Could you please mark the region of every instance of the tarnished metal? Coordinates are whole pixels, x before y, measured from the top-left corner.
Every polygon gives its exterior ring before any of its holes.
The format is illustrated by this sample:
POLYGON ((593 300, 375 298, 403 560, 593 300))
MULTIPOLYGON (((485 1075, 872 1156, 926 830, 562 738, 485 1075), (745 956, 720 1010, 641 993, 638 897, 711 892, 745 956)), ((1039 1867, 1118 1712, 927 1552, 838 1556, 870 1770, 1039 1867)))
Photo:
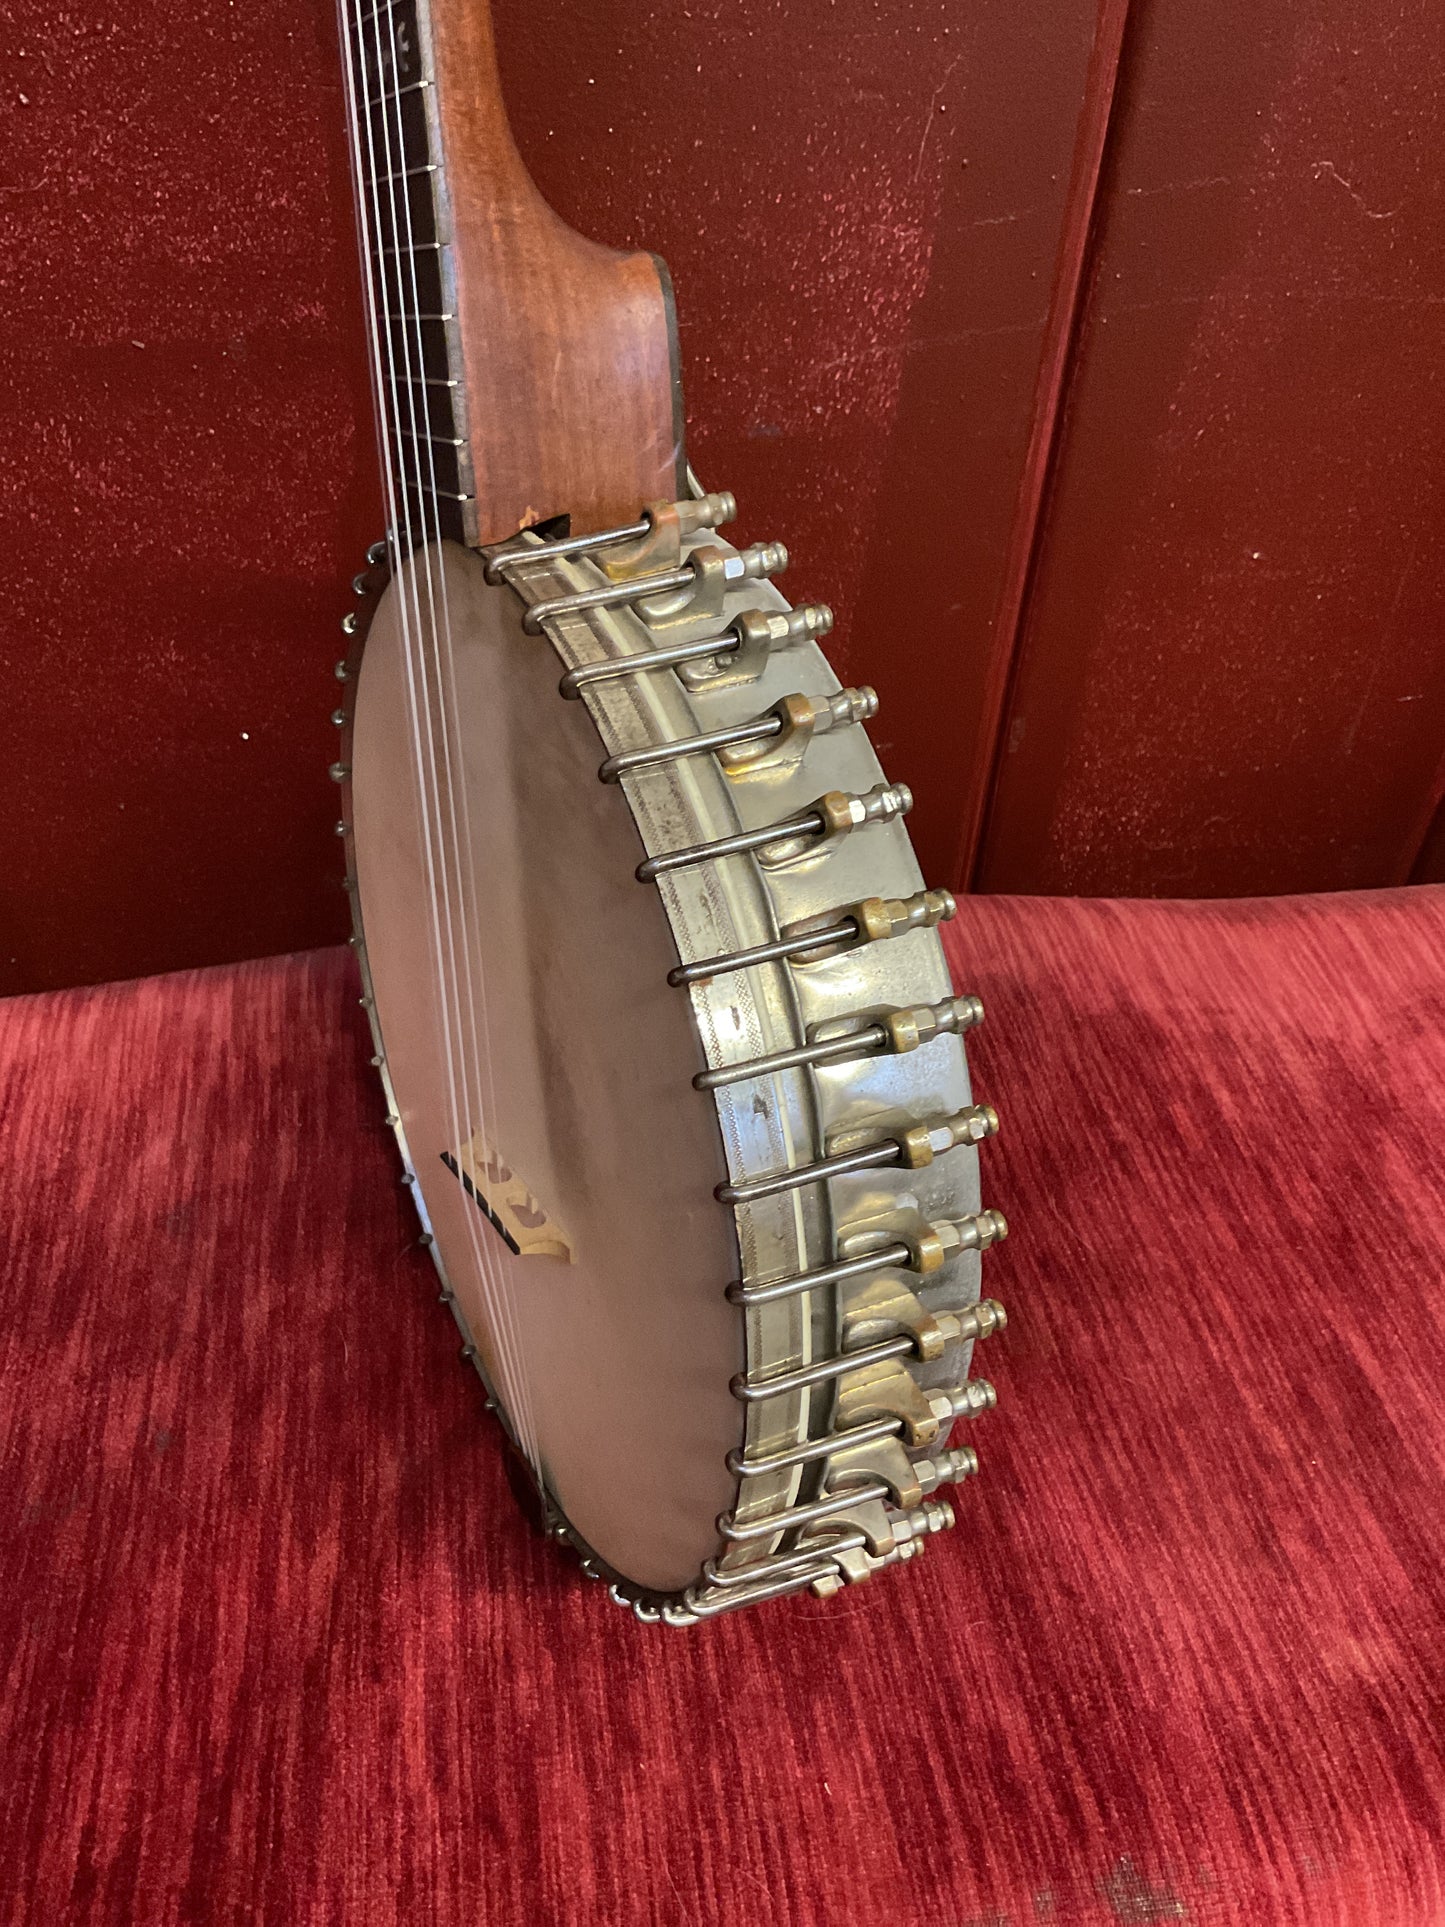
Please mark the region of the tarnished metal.
POLYGON ((783 698, 771 711, 748 722, 609 757, 599 768, 599 779, 608 784, 660 765, 707 753, 716 753, 724 768, 735 774, 769 763, 799 761, 812 737, 866 720, 877 712, 877 696, 871 689, 850 689, 819 698, 796 694, 783 698))
MULTIPOLYGON (((835 812, 900 787, 885 784, 862 729, 809 726, 786 708, 800 665, 836 720, 838 688, 815 646, 819 625, 799 622, 765 577, 786 558, 777 545, 738 553, 684 536, 675 581, 664 568, 612 582, 594 562, 607 545, 567 549, 522 539, 500 573, 526 604, 525 627, 551 641, 570 692, 586 702, 611 760, 648 753, 618 772, 646 852, 640 868, 664 897, 707 1066, 699 1081, 716 1108, 730 1176, 718 1192, 736 1215, 742 1267, 727 1291, 742 1319, 749 1396, 738 1397, 741 1437, 728 1462, 737 1498, 719 1526, 722 1546, 683 1593, 661 1596, 609 1571, 544 1495, 551 1525, 641 1618, 679 1626, 811 1587, 822 1596, 918 1555, 952 1515, 937 1502, 898 1506, 899 1492, 925 1494, 976 1469, 973 1453, 943 1444, 950 1424, 993 1403, 992 1387, 964 1382, 970 1342, 1002 1324, 1002 1308, 977 1298, 979 1253, 1008 1227, 978 1204, 975 1144, 997 1126, 993 1111, 972 1102, 959 1038, 982 1009, 953 996, 933 927, 954 909, 947 892, 922 892, 898 808, 864 817, 877 826, 856 839, 835 812), (849 1299, 855 1332, 893 1303, 914 1325, 864 1346, 846 1340, 849 1299), (858 1297, 870 1279, 897 1272, 919 1315, 894 1290, 858 1297), (720 756, 684 748, 701 737, 744 752, 729 772, 720 756), (731 963, 783 942, 768 971, 731 963), (791 727, 798 756, 766 754, 791 727), (757 675, 734 676, 751 636, 757 675), (752 1102, 758 1079, 769 1079, 766 1118, 752 1102), (872 1451, 890 1476, 868 1477, 861 1456, 872 1451), (913 931, 913 945, 877 941, 913 931), (780 1138, 791 1168, 778 1170, 780 1138)), ((611 538, 641 545, 653 524, 646 518, 611 538)), ((363 1004, 376 1024, 363 943, 363 1004)), ((343 820, 349 818, 349 762, 342 761, 343 820)))
POLYGON ((803 920, 787 928, 783 936, 770 942, 681 965, 669 973, 669 982, 676 986, 695 984, 728 972, 786 959, 794 963, 821 962, 854 946, 885 941, 918 928, 929 928, 955 914, 954 898, 946 891, 924 891, 906 899, 871 899, 803 920))
POLYGON ((971 1106, 952 1116, 909 1127, 894 1135, 880 1137, 853 1148, 841 1149, 815 1161, 740 1184, 726 1183, 716 1187, 715 1195, 724 1203, 742 1204, 848 1174, 897 1165, 916 1171, 960 1144, 975 1145, 996 1134, 999 1127, 998 1113, 988 1106, 971 1106))
POLYGON ((727 1287, 727 1296, 739 1306, 761 1305, 820 1289, 888 1267, 908 1267, 922 1275, 938 1270, 951 1253, 964 1250, 981 1251, 1007 1235, 1007 1223, 1000 1212, 989 1210, 958 1220, 943 1220, 927 1226, 911 1240, 879 1245, 825 1267, 750 1286, 736 1281, 727 1287))
POLYGON ((907 813, 913 799, 905 786, 879 785, 863 796, 831 791, 808 810, 783 821, 675 850, 642 862, 635 871, 640 881, 655 881, 658 876, 727 856, 755 852, 763 866, 772 867, 818 853, 827 841, 873 822, 888 822, 907 813))
MULTIPOLYGON (((526 632, 540 635, 546 624, 584 613, 634 605, 650 629, 672 625, 681 620, 721 616, 726 595, 741 584, 768 578, 786 568, 787 554, 781 544, 759 545, 741 553, 716 547, 697 548, 678 566, 530 604, 522 617, 526 632)), ((510 580, 534 559, 524 553, 523 561, 510 580)))
POLYGON ((699 1073, 692 1080, 697 1089, 711 1089, 788 1069, 842 1061, 876 1051, 905 1053, 942 1034, 958 1034, 982 1021, 982 1004, 976 997, 944 999, 938 1004, 874 1013, 871 1021, 838 1020, 837 1024, 818 1026, 818 1034, 808 1044, 752 1060, 699 1073))

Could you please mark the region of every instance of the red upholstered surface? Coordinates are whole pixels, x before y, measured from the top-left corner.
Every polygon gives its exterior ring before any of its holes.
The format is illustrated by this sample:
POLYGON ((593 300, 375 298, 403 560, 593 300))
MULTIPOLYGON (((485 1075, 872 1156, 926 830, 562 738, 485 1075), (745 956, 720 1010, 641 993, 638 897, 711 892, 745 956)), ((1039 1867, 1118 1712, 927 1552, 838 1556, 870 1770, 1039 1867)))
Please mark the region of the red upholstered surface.
POLYGON ((491 1430, 396 1186, 344 953, 330 952, 3 1006, 3 1312, 0 1316, 0 1917, 9 1922, 790 1923, 790 1927, 1154 1922, 1430 1923, 1445 1918, 1442 1735, 1442 985, 1445 891, 1229 905, 968 901, 950 938, 961 982, 991 1004, 974 1061, 1006 1124, 988 1155, 988 1196, 1015 1219, 1016 1237, 988 1266, 1013 1320, 986 1355, 1002 1406, 976 1429, 986 1475, 959 1494, 961 1522, 919 1565, 824 1605, 795 1601, 684 1633, 637 1626, 514 1518, 491 1430))

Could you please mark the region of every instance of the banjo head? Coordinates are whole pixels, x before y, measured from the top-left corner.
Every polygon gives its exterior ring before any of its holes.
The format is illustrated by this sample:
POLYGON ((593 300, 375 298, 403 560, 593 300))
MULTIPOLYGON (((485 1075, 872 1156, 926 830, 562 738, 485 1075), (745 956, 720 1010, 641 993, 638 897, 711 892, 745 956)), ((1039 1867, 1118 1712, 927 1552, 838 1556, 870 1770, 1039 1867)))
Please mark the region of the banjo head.
MULTIPOLYGON (((801 622, 775 648, 731 649, 658 670, 636 662, 722 634, 743 614, 782 633, 789 606, 767 580, 738 580, 711 615, 627 605, 527 613, 610 585, 590 557, 555 556, 529 535, 507 546, 503 580, 480 553, 442 541, 401 563, 345 676, 343 794, 357 941, 395 1129, 448 1299, 517 1451, 528 1461, 553 1525, 643 1613, 688 1619, 814 1582, 821 1591, 918 1552, 951 1512, 923 1496, 972 1456, 944 1452, 953 1415, 989 1402, 965 1383, 972 1338, 998 1321, 979 1301, 979 1250, 1005 1227, 980 1207, 976 1149, 992 1116, 972 1106, 960 1032, 981 1013, 954 995, 933 923, 952 910, 946 892, 925 893, 901 818, 907 794, 888 790, 861 725, 872 692, 843 692, 801 622), (784 825, 758 847, 702 855, 638 880, 640 864, 784 825), (741 740, 687 753, 676 746, 719 732, 741 740), (580 700, 563 700, 558 681, 581 669, 580 700), (772 945, 788 954, 737 964, 736 954, 772 945), (635 665, 593 680, 584 671, 603 662, 635 665), (745 1071, 789 1052, 813 1061, 745 1071)), ((707 532, 713 554, 738 554, 707 532)))

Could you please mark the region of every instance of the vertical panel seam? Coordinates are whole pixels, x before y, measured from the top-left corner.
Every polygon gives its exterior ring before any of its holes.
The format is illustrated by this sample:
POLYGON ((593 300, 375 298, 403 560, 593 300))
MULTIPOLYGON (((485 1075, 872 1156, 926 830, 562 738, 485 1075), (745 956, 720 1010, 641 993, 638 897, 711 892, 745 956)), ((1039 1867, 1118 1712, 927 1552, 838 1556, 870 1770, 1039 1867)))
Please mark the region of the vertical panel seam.
POLYGON ((1118 82, 1133 0, 1099 0, 1031 415, 1028 445, 1009 534, 1004 571, 986 659, 980 722, 964 819, 952 872, 960 888, 974 888, 999 775, 1003 747, 1000 738, 1011 698, 1079 342, 1102 219, 1099 197, 1114 126, 1118 82))

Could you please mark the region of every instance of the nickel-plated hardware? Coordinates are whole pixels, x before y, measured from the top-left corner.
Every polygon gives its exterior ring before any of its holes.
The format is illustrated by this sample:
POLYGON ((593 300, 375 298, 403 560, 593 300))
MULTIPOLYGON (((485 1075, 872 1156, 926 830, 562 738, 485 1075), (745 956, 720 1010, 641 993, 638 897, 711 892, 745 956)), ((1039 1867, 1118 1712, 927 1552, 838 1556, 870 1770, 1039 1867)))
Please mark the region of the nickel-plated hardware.
POLYGON ((684 867, 754 851, 765 865, 772 866, 810 854, 825 843, 867 824, 890 821, 907 813, 912 805, 911 792, 903 785, 879 785, 864 794, 830 791, 807 810, 767 826, 668 852, 642 862, 635 871, 639 880, 645 882, 684 867))
MULTIPOLYGON (((822 1435, 798 1446, 751 1459, 734 1448, 727 1456, 727 1468, 737 1477, 769 1476, 797 1465, 811 1462, 895 1436, 903 1429, 901 1419, 886 1418, 822 1435)), ((970 1446, 941 1450, 913 1462, 913 1470, 925 1494, 946 1483, 957 1483, 979 1472, 978 1454, 970 1446)), ((991 1401, 979 1409, 992 1409, 991 1401)), ((987 1381, 970 1381, 983 1386, 987 1381)))
POLYGON ((979 1468, 979 1459, 976 1451, 969 1447, 957 1447, 937 1453, 930 1458, 915 1461, 914 1467, 921 1489, 926 1493, 936 1490, 939 1485, 957 1483, 977 1475, 979 1468))
POLYGON ((726 1295, 733 1304, 749 1307, 808 1292, 882 1269, 906 1268, 927 1276, 959 1250, 983 1250, 1007 1236, 1008 1228, 1003 1214, 993 1209, 954 1220, 936 1220, 913 1242, 897 1241, 837 1263, 752 1287, 735 1282, 726 1287, 726 1295))
POLYGON ((649 603, 641 612, 648 621, 675 619, 684 612, 690 617, 721 614, 723 596, 742 582, 770 577, 786 568, 787 553, 781 544, 764 544, 731 554, 709 546, 697 549, 679 566, 529 605, 522 618, 524 631, 537 635, 547 622, 586 611, 649 603))
POLYGON ((747 611, 737 617, 722 634, 690 643, 581 665, 567 672, 558 683, 563 698, 576 699, 589 686, 628 675, 713 662, 714 670, 695 679, 704 684, 716 680, 723 669, 737 672, 739 680, 754 659, 759 670, 766 653, 806 637, 817 638, 830 632, 834 620, 828 606, 814 603, 789 611, 747 611))
POLYGON ((950 1391, 928 1394, 928 1402, 939 1420, 941 1431, 956 1420, 975 1417, 995 1408, 997 1403, 996 1389, 989 1380, 972 1378, 950 1391))
POLYGON ((829 1433, 769 1454, 750 1457, 736 1447, 726 1457, 727 1469, 739 1478, 773 1475, 779 1471, 827 1457, 844 1449, 863 1445, 896 1435, 901 1428, 901 1421, 895 1418, 885 1418, 841 1431, 829 1433))
POLYGON ((959 1144, 976 1144, 998 1133, 999 1117, 991 1106, 972 1105, 949 1117, 911 1127, 899 1134, 759 1179, 740 1184, 722 1183, 715 1188, 715 1195, 724 1203, 741 1204, 854 1172, 897 1165, 912 1169, 920 1169, 959 1144))
POLYGON ((642 575, 680 563, 684 539, 701 531, 714 529, 735 519, 737 504, 730 492, 710 494, 704 493, 671 503, 661 502, 650 505, 642 512, 647 525, 646 533, 633 541, 609 549, 599 560, 600 569, 615 580, 642 575))
POLYGON ((784 960, 800 963, 820 961, 861 944, 888 940, 919 928, 931 928, 955 915, 956 901, 947 890, 929 890, 904 899, 870 898, 793 927, 777 940, 674 968, 669 974, 668 983, 679 986, 702 982, 728 971, 784 960))
POLYGON ((736 514, 736 498, 723 492, 673 504, 656 503, 644 508, 637 522, 618 528, 503 549, 488 556, 485 571, 488 581, 504 580, 508 571, 520 565, 569 559, 623 545, 643 543, 653 535, 659 524, 675 517, 679 534, 690 534, 730 522, 736 514))
POLYGON ((791 1507, 743 1524, 737 1524, 729 1514, 719 1515, 718 1528, 720 1535, 735 1544, 773 1537, 782 1532, 810 1525, 875 1501, 886 1501, 891 1495, 890 1487, 881 1482, 872 1482, 804 1505, 791 1507))
POLYGON ((485 566, 486 580, 494 583, 505 579, 509 571, 524 564, 545 563, 587 555, 615 543, 636 539, 646 533, 649 525, 644 518, 635 523, 607 530, 508 548, 488 557, 485 566))
POLYGON ((733 1570, 720 1568, 715 1560, 706 1561, 702 1574, 708 1584, 726 1589, 757 1582, 762 1575, 777 1578, 791 1572, 801 1572, 805 1567, 822 1571, 829 1569, 820 1563, 838 1553, 863 1548, 867 1542, 863 1534, 852 1531, 811 1544, 803 1551, 780 1555, 733 1570))
MULTIPOLYGON (((740 1373, 730 1382, 734 1396, 746 1404, 801 1390, 901 1357, 919 1356, 919 1343, 913 1334, 906 1332, 799 1366, 783 1373, 756 1380, 740 1373)), ((939 1312, 935 1321, 941 1341, 947 1343, 987 1337, 1007 1324, 1006 1315, 997 1300, 980 1300, 961 1312, 939 1312)), ((994 1389, 984 1380, 970 1380, 960 1391, 960 1396, 978 1401, 971 1410, 990 1409, 995 1401, 994 1389)), ((952 1412, 953 1417, 965 1416, 964 1406, 952 1412)), ((851 1445, 859 1442, 855 1435, 846 1441, 851 1445)), ((842 1450, 841 1442, 832 1450, 842 1450)))
POLYGON ((340 762, 336 762, 330 765, 329 774, 332 780, 338 783, 346 782, 351 774, 350 765, 340 762))
POLYGON ((359 597, 365 597, 371 594, 372 590, 365 572, 358 572, 352 579, 352 589, 354 594, 359 597))
MULTIPOLYGON (((747 1543, 822 1522, 839 1515, 853 1513, 863 1507, 886 1501, 891 1495, 889 1487, 881 1482, 865 1483, 801 1506, 792 1506, 740 1526, 727 1513, 718 1517, 719 1534, 732 1543, 747 1543)), ((930 1500, 912 1510, 887 1514, 886 1529, 893 1548, 902 1551, 913 1542, 952 1527, 956 1520, 951 1507, 944 1501, 930 1500)), ((818 1547, 808 1546, 808 1551, 835 1554, 844 1550, 843 1540, 826 1540, 818 1547)), ((867 1534, 857 1535, 867 1544, 867 1534)))
MULTIPOLYGON (((740 1588, 735 1592, 710 1591, 704 1595, 692 1588, 686 1593, 681 1608, 665 1607, 661 1616, 665 1624, 688 1624, 779 1599, 805 1590, 811 1585, 816 1592, 837 1573, 837 1567, 830 1562, 766 1583, 740 1588)), ((632 1609, 639 1618, 645 1616, 635 1604, 632 1609)))
POLYGON ((378 567, 388 562, 390 553, 388 539, 382 538, 370 545, 366 553, 367 564, 371 567, 378 567))
POLYGON ((350 673, 349 665, 346 659, 340 659, 335 663, 334 672, 335 678, 339 681, 345 681, 349 679, 350 673))
POLYGON ((814 1067, 868 1055, 905 1053, 940 1035, 961 1033, 982 1021, 982 1002, 976 997, 948 998, 937 1004, 894 1009, 879 1014, 876 1020, 859 1028, 842 1030, 793 1049, 771 1053, 743 1063, 706 1070, 695 1075, 692 1083, 700 1090, 711 1090, 745 1080, 795 1068, 814 1067))
POLYGON ((813 736, 871 719, 879 707, 875 690, 864 687, 816 697, 796 694, 784 698, 761 716, 752 721, 608 757, 599 768, 599 779, 606 783, 692 755, 714 752, 733 775, 775 754, 783 746, 800 751, 813 736))
MULTIPOLYGON (((963 1365, 943 1371, 947 1390, 927 1390, 917 1381, 935 1375, 918 1366, 925 1353, 924 1335, 903 1312, 893 1318, 894 1298, 923 1314, 908 1290, 956 1252, 984 1248, 1007 1233, 1001 1215, 990 1211, 953 1219, 920 1216, 961 1209, 947 1162, 923 1188, 902 1174, 942 1152, 931 1104, 910 1103, 901 1087, 885 1112, 860 1129, 845 1107, 850 1130, 818 1142, 808 1134, 818 1126, 811 1114, 792 1134, 795 1158, 826 1151, 821 1166, 781 1175, 784 1187, 832 1176, 856 1156, 860 1170, 891 1163, 900 1174, 869 1181, 864 1227, 850 1229, 845 1217, 836 1264, 779 1277, 784 1266, 807 1261, 803 1249, 773 1259, 770 1271, 750 1260, 727 1296, 742 1309, 860 1279, 869 1291, 865 1317, 857 1313, 860 1286, 838 1291, 837 1359, 813 1360, 823 1375, 812 1383, 826 1396, 809 1400, 805 1387, 786 1410, 786 1383, 769 1377, 785 1355, 757 1337, 749 1319, 746 1358, 753 1379, 727 1469, 752 1504, 767 1515, 723 1533, 730 1544, 735 1532, 749 1535, 735 1553, 705 1561, 695 1584, 667 1601, 624 1580, 613 1595, 648 1618, 683 1623, 811 1587, 821 1595, 923 1552, 928 1532, 941 1529, 952 1517, 941 1503, 923 1504, 930 1494, 977 1470, 977 1458, 968 1448, 947 1446, 947 1427, 956 1417, 988 1409, 995 1395, 983 1381, 954 1385, 963 1365), (910 1384, 909 1400, 889 1389, 893 1379, 910 1384), (887 1213, 899 1183, 896 1216, 887 1213), (810 1438, 808 1426, 833 1428, 810 1438), (883 1142, 858 1140, 886 1132, 883 1142), (909 1126, 921 1113, 926 1124, 909 1126), (748 1564, 733 1564, 744 1551, 748 1564)), ((827 779, 847 786, 787 815, 763 802, 749 811, 753 821, 766 812, 776 820, 757 829, 739 830, 724 788, 711 781, 699 788, 714 803, 693 822, 654 801, 675 796, 671 786, 628 785, 628 802, 654 855, 637 864, 639 879, 650 882, 693 865, 727 861, 715 880, 725 894, 743 884, 772 895, 768 872, 779 864, 825 860, 829 841, 863 825, 901 819, 911 801, 906 790, 883 782, 861 730, 854 745, 835 737, 827 779)), ((921 934, 916 954, 910 945, 880 968, 860 958, 835 977, 820 972, 808 1014, 820 1019, 801 1029, 795 1006, 790 1027, 772 1030, 777 1040, 798 1037, 795 1047, 703 1073, 696 1080, 704 1091, 798 1069, 806 1077, 778 1083, 778 1103, 793 1113, 814 1069, 827 1069, 827 1086, 870 1057, 915 1051, 932 1038, 969 1029, 981 1019, 981 1006, 971 998, 931 1000, 937 996, 935 968, 921 934)), ((738 629, 753 621, 776 649, 784 632, 797 633, 800 646, 820 632, 800 611, 751 611, 734 622, 709 622, 691 595, 673 598, 687 613, 640 606, 664 600, 670 592, 643 578, 666 570, 638 571, 639 557, 625 552, 654 532, 645 518, 596 556, 618 602, 636 602, 636 615, 591 628, 550 629, 564 695, 575 697, 598 685, 664 668, 676 673, 684 691, 697 691, 694 729, 710 720, 705 694, 710 685, 740 680, 746 651, 738 629), (675 618, 687 622, 675 649, 664 634, 656 633, 657 648, 647 649, 644 625, 675 618), (589 662, 577 659, 604 647, 632 650, 633 654, 589 662)), ((790 963, 805 968, 879 938, 930 928, 953 912, 952 900, 942 891, 868 899, 789 926, 781 909, 753 932, 777 931, 790 963)), ((646 704, 632 733, 606 746, 625 755, 645 744, 661 763, 675 754, 716 753, 723 768, 741 778, 757 760, 776 769, 787 733, 806 747, 810 717, 772 711, 752 721, 764 727, 738 741, 661 743, 661 717, 646 704)), ((913 880, 899 872, 897 856, 906 840, 892 835, 851 848, 841 861, 850 881, 820 897, 825 904, 860 888, 909 891, 913 880), (870 877, 867 864, 876 855, 878 872, 870 877)), ((692 994, 716 1010, 722 1003, 793 996, 785 972, 735 978, 692 994)), ((551 593, 542 567, 533 573, 524 565, 547 560, 545 543, 517 544, 493 579, 514 581, 522 601, 551 593)), ((934 1104, 943 1119, 967 1098, 957 1046, 935 1060, 941 1080, 934 1104)), ((930 1338, 940 1319, 950 1346, 999 1322, 987 1310, 929 1314, 930 1338)), ((681 960, 697 959, 706 946, 707 921, 695 918, 696 930, 678 945, 681 960)), ((686 966, 702 975, 754 960, 752 951, 686 966)), ((803 687, 834 683, 810 656, 813 671, 798 670, 803 687)), ((766 1154, 737 1168, 739 1182, 767 1169, 766 1154)), ((371 615, 358 612, 348 630, 359 641, 371 615)), ((457 1311, 443 1267, 441 1301, 457 1311)), ((371 577, 368 592, 379 595, 386 576, 384 570, 371 577)), ((759 1035, 756 1024, 737 1023, 737 1038, 759 1035)), ((599 545, 599 538, 580 538, 583 556, 599 545)), ((747 715, 746 696, 725 713, 747 715)), ((590 567, 571 579, 601 581, 590 567)), ((733 607, 758 598, 737 594, 728 599, 733 607)), ((816 797, 816 782, 791 792, 816 797)), ((973 1129, 965 1137, 977 1142, 988 1129, 973 1129)), ((458 1312, 464 1338, 472 1337, 458 1312)), ((831 716, 824 729, 845 719, 831 716)))
POLYGON ((646 650, 579 666, 567 672, 559 681, 559 693, 568 700, 578 699, 586 689, 596 684, 634 674, 674 668, 683 663, 715 657, 728 646, 727 638, 708 638, 701 641, 659 650, 646 650))
POLYGON ((691 689, 705 691, 757 681, 775 651, 808 639, 817 640, 831 632, 834 614, 826 604, 809 604, 790 610, 748 609, 734 618, 724 633, 726 646, 710 660, 688 658, 678 669, 680 680, 691 689))
POLYGON ((340 626, 344 634, 351 636, 355 634, 359 625, 356 611, 349 611, 341 618, 340 626))
POLYGON ((333 711, 331 720, 334 727, 341 728, 345 726, 347 718, 344 709, 339 707, 333 711))

